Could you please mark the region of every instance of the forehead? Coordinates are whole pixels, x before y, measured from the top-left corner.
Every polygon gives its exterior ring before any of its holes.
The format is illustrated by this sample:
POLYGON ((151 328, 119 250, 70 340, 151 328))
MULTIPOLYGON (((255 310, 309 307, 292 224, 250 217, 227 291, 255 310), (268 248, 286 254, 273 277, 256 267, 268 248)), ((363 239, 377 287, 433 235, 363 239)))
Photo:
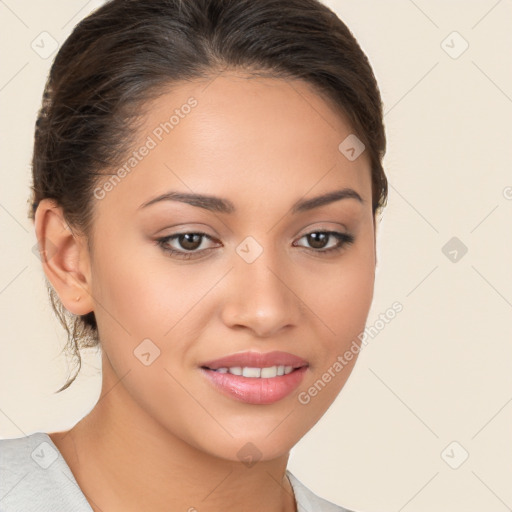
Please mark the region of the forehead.
POLYGON ((198 81, 179 84, 145 106, 142 124, 133 148, 137 155, 119 164, 128 171, 108 195, 108 201, 117 200, 118 209, 129 209, 123 214, 129 214, 153 196, 172 190, 220 195, 231 198, 235 204, 251 206, 255 209, 285 202, 293 202, 304 195, 316 195, 334 188, 354 187, 367 202, 371 202, 369 160, 365 152, 352 162, 339 151, 339 144, 353 132, 344 117, 319 96, 311 85, 299 80, 253 77, 232 73, 198 81))

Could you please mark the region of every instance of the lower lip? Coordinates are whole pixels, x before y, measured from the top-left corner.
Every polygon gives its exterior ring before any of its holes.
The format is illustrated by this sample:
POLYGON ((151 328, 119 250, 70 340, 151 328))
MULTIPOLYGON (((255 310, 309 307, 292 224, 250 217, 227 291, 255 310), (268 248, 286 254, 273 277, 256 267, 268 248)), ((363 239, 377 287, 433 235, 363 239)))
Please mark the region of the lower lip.
POLYGON ((209 369, 201 368, 201 370, 213 385, 224 394, 239 401, 252 404, 271 404, 284 398, 294 391, 302 381, 308 366, 305 366, 295 370, 286 375, 269 378, 254 378, 239 376, 228 373, 220 373, 209 369))

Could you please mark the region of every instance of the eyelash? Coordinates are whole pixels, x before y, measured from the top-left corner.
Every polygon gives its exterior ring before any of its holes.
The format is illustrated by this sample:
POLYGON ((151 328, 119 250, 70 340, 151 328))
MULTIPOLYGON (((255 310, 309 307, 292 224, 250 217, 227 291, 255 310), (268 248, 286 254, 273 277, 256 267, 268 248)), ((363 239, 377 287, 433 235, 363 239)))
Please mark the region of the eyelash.
MULTIPOLYGON (((188 234, 198 235, 213 240, 213 238, 207 234, 202 232, 191 231, 189 232, 178 233, 166 237, 160 238, 156 240, 157 245, 167 254, 171 257, 175 257, 187 260, 195 257, 195 255, 213 248, 204 249, 200 251, 195 251, 185 252, 171 249, 165 245, 172 240, 177 239, 181 236, 188 234)), ((332 236, 338 240, 338 245, 334 247, 325 250, 306 248, 316 253, 329 254, 341 251, 346 246, 351 244, 355 241, 355 237, 351 234, 332 231, 319 230, 307 233, 300 237, 300 239, 312 234, 327 234, 332 236)))

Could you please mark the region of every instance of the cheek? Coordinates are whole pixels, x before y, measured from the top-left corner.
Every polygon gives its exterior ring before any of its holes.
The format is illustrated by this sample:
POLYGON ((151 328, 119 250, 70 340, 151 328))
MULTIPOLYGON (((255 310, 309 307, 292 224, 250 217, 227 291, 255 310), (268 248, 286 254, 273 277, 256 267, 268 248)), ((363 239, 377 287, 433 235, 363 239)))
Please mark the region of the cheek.
POLYGON ((179 264, 164 255, 161 249, 149 243, 134 242, 130 248, 125 242, 126 251, 118 255, 115 248, 121 245, 112 240, 102 245, 96 260, 100 264, 93 267, 93 294, 96 304, 95 308, 100 332, 108 344, 108 339, 119 340, 127 339, 126 343, 121 343, 125 351, 127 344, 135 348, 145 337, 155 341, 158 347, 169 349, 167 341, 172 338, 172 351, 185 350, 187 343, 187 337, 183 336, 183 330, 187 329, 188 339, 194 337, 190 329, 199 329, 203 318, 196 313, 196 308, 218 278, 211 271, 203 272, 194 271, 193 265, 179 264))
POLYGON ((363 331, 373 298, 375 275, 375 263, 372 239, 368 236, 351 247, 334 263, 328 267, 322 267, 307 279, 302 281, 301 292, 303 299, 320 323, 324 335, 322 339, 326 349, 340 351, 363 331))
POLYGON ((318 327, 316 341, 318 347, 315 353, 317 359, 311 377, 301 388, 297 397, 299 408, 310 420, 310 428, 334 401, 350 376, 359 355, 361 342, 359 336, 364 330, 373 297, 375 261, 372 255, 373 246, 360 244, 358 250, 353 250, 327 273, 323 272, 323 280, 312 280, 316 284, 313 289, 304 287, 304 301, 315 314, 309 316, 316 319, 318 327))
POLYGON ((372 302, 374 286, 374 271, 373 267, 364 264, 364 260, 359 260, 354 264, 342 271, 338 277, 333 278, 332 301, 329 308, 330 317, 333 321, 335 331, 351 338, 359 333, 363 329, 372 302), (357 333, 353 331, 357 329, 357 333))
POLYGON ((110 339, 121 340, 126 339, 126 343, 137 345, 143 338, 151 338, 161 331, 166 321, 162 316, 165 311, 173 310, 173 305, 161 300, 163 290, 166 286, 165 275, 158 275, 144 257, 140 249, 134 244, 130 245, 111 237, 99 245, 92 269, 92 287, 99 332, 105 343, 110 339), (122 252, 117 247, 123 247, 122 252))

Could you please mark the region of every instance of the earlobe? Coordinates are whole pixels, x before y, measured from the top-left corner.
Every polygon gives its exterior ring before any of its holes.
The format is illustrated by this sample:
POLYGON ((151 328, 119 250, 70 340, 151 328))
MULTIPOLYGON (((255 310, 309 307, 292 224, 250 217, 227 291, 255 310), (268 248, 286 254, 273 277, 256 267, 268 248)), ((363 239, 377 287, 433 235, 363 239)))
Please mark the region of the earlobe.
POLYGON ((54 200, 44 199, 39 203, 35 216, 35 228, 43 270, 65 308, 71 313, 77 315, 85 315, 94 309, 91 292, 90 260, 85 238, 72 232, 64 218, 62 210, 54 200))

